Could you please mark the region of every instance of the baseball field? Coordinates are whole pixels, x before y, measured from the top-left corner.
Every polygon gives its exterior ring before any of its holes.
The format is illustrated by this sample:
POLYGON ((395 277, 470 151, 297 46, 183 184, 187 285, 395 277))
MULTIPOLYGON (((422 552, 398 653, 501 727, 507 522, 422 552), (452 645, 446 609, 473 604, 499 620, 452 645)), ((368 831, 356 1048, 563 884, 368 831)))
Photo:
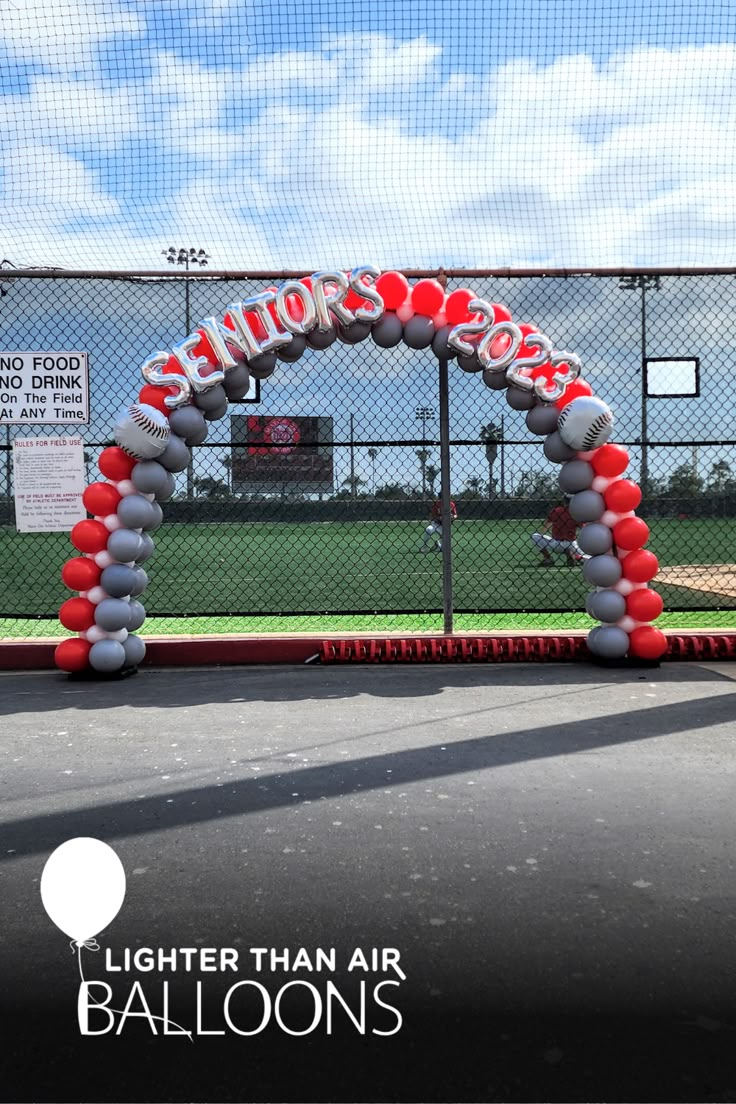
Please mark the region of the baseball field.
MULTIPOLYGON (((442 557, 438 551, 420 552, 424 522, 273 523, 165 525, 155 534, 156 554, 146 566, 152 580, 143 600, 159 631, 271 631, 382 628, 419 629, 441 627, 442 557)), ((528 537, 535 527, 529 521, 460 521, 453 528, 454 603, 461 628, 583 627, 591 623, 582 611, 588 586, 580 570, 557 559, 554 567, 544 569, 528 537)), ((665 610, 682 611, 673 623, 695 627, 736 625, 736 567, 732 550, 736 544, 736 519, 653 520, 649 547, 658 555, 662 569, 655 585, 665 599, 665 610)), ((60 581, 59 570, 72 551, 67 534, 19 534, 8 528, 0 530, 0 545, 5 583, 0 636, 55 632, 54 620, 46 620, 70 594, 60 581)))

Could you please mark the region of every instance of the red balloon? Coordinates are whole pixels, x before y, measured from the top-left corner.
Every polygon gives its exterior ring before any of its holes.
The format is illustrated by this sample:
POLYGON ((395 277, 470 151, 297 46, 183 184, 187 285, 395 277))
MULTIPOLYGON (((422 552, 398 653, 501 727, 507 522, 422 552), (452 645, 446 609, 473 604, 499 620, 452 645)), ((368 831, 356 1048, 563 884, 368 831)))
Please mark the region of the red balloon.
POLYGON ((103 450, 98 461, 99 470, 106 478, 118 481, 128 479, 137 460, 116 446, 111 446, 103 450))
POLYGON ((138 402, 152 406, 167 415, 171 412, 169 407, 165 404, 165 396, 178 394, 177 389, 168 387, 162 388, 147 384, 142 387, 138 396, 138 402))
POLYGON ((411 293, 411 304, 414 310, 418 314, 431 317, 438 313, 443 307, 445 299, 445 293, 443 287, 438 281, 431 279, 424 279, 417 282, 414 286, 411 293))
POLYGON ((655 577, 659 569, 659 563, 656 555, 646 549, 635 549, 621 560, 623 577, 633 582, 643 583, 648 582, 655 577))
POLYGON ((641 518, 629 517, 621 520, 613 528, 614 541, 618 548, 625 550, 640 549, 649 539, 650 531, 648 526, 641 518))
POLYGON ((622 474, 627 468, 629 461, 629 455, 626 449, 619 445, 608 443, 595 450, 594 454, 590 461, 597 475, 609 478, 613 478, 622 474))
POLYGON ((71 543, 81 552, 90 553, 96 553, 105 550, 110 533, 101 522, 94 520, 81 520, 73 527, 70 534, 71 543))
POLYGON ((381 274, 376 281, 376 288, 384 303, 386 310, 395 310, 405 302, 410 290, 408 281, 402 273, 394 271, 388 271, 381 274))
POLYGON ((492 359, 496 359, 502 356, 508 349, 512 340, 508 334, 500 333, 492 342, 490 348, 490 355, 492 359))
POLYGON ((512 316, 511 311, 504 305, 497 303, 492 303, 491 305, 493 310, 494 324, 496 324, 502 321, 512 321, 512 316))
POLYGON ((621 479, 611 484, 604 493, 604 499, 607 509, 620 513, 626 513, 631 510, 635 510, 640 505, 642 498, 642 493, 638 484, 631 480, 621 479))
POLYGON ((468 304, 479 296, 471 290, 466 288, 461 288, 452 292, 448 298, 445 307, 445 312, 448 323, 453 326, 458 325, 468 321, 475 316, 468 311, 468 304))
POLYGON ((561 410, 576 398, 583 396, 589 396, 593 393, 592 388, 586 381, 577 379, 573 381, 566 386, 564 394, 554 404, 556 408, 561 410))
MULTIPOLYGON (((201 329, 194 332, 199 336, 199 340, 196 346, 194 346, 191 352, 191 357, 205 357, 211 364, 215 365, 219 364, 217 358, 209 340, 201 329)), ((177 368, 179 375, 182 371, 181 367, 173 356, 164 368, 165 373, 171 372, 176 374, 177 368)))
POLYGON ((655 591, 647 588, 633 591, 627 598, 627 613, 637 621, 654 621, 662 614, 664 604, 661 595, 655 591))
POLYGON ((61 575, 63 583, 72 590, 87 590, 99 584, 102 569, 92 559, 81 556, 70 559, 62 568, 61 575))
POLYGON ((91 514, 103 517, 116 512, 121 496, 117 490, 111 483, 97 482, 88 486, 83 493, 82 499, 86 510, 91 514))
POLYGON ((65 628, 79 632, 89 628, 95 623, 95 605, 86 598, 77 597, 66 600, 59 609, 59 620, 65 628))
POLYGON ((660 658, 667 651, 667 640, 663 632, 652 626, 648 625, 639 627, 633 630, 630 636, 630 645, 629 654, 639 658, 652 660, 660 658))
POLYGON ((55 649, 54 657, 56 665, 62 670, 69 672, 81 671, 87 668, 89 651, 91 646, 89 642, 78 637, 73 637, 62 641, 55 649))

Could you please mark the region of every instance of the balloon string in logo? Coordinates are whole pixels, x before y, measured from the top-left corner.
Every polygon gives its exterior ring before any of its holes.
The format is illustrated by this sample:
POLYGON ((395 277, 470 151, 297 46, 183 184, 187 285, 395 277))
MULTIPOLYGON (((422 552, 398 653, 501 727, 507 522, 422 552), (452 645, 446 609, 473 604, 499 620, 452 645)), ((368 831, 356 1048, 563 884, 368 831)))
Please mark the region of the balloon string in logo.
MULTIPOLYGON (((71 952, 77 951, 80 978, 83 984, 87 984, 83 971, 81 951, 84 948, 97 953, 101 949, 95 938, 82 941, 70 940, 71 952)), ((192 1033, 173 1021, 164 1017, 154 1015, 149 1012, 150 1018, 175 1027, 182 1034, 186 1035, 190 1042, 194 1043, 192 1033)), ((97 1007, 105 1007, 110 1012, 120 1015, 127 1014, 121 1010, 112 1008, 97 1001, 88 989, 87 996, 97 1007)))

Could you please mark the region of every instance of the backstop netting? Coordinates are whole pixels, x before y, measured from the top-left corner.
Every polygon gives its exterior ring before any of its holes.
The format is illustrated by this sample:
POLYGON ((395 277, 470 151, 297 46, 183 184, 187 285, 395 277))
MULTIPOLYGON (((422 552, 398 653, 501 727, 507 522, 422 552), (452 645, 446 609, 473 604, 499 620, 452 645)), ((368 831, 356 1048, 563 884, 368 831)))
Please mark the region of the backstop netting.
POLYGON ((285 3, 144 0, 1 0, 3 258, 19 267, 132 269, 164 267, 168 247, 202 250, 219 270, 299 269, 372 261, 382 268, 731 264, 734 231, 733 78, 736 55, 736 7, 728 4, 663 0, 522 0, 510 6, 418 2, 291 0, 285 3))

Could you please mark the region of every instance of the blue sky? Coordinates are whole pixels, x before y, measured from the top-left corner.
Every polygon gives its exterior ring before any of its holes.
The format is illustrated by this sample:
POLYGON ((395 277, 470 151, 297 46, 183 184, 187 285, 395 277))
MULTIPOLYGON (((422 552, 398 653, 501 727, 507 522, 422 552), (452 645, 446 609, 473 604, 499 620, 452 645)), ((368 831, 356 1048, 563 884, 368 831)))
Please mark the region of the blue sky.
POLYGON ((736 225, 734 156, 736 8, 699 3, 522 0, 509 9, 453 2, 345 3, 124 2, 115 0, 0 0, 2 255, 19 265, 52 264, 68 267, 158 267, 168 244, 202 244, 221 268, 349 266, 369 260, 388 265, 560 265, 729 263, 736 225))

